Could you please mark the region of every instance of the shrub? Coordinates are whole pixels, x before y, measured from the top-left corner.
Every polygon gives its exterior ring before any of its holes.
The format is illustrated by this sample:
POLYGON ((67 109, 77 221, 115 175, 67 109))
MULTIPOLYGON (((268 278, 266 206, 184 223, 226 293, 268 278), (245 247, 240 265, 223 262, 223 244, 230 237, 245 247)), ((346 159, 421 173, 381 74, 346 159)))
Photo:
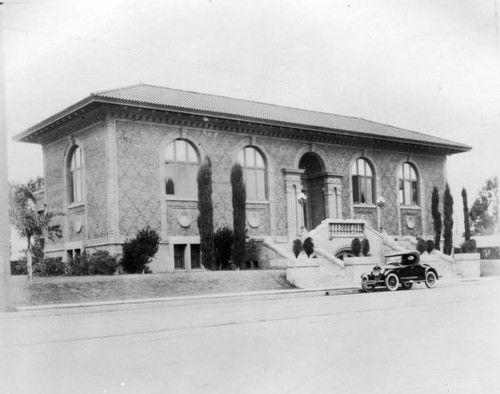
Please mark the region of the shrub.
POLYGON ((235 265, 240 268, 244 268, 245 249, 246 231, 245 225, 246 221, 246 192, 243 174, 243 170, 240 164, 237 163, 232 166, 230 179, 232 190, 233 224, 233 228, 234 234, 233 238, 232 253, 231 257, 235 265))
POLYGON ((435 248, 435 245, 433 240, 428 240, 426 241, 427 247, 427 251, 430 255, 435 248))
POLYGON ((360 256, 361 248, 361 243, 360 239, 356 237, 351 242, 351 249, 354 255, 358 257, 360 256))
POLYGON ((108 251, 104 250, 98 250, 90 255, 89 275, 113 275, 116 271, 118 264, 116 258, 111 255, 108 251))
POLYGON ((250 268, 254 268, 254 262, 258 262, 258 242, 257 240, 253 238, 248 238, 246 244, 246 257, 245 259, 248 264, 249 261, 250 268))
POLYGON ((73 276, 85 276, 89 275, 90 271, 90 258, 88 252, 85 251, 80 254, 73 257, 68 263, 68 275, 73 276))
POLYGON ((443 236, 443 253, 447 255, 451 255, 453 248, 453 207, 454 201, 448 184, 447 183, 443 197, 443 223, 444 227, 443 236))
POLYGON ((303 250, 303 246, 301 240, 299 239, 295 239, 293 242, 292 250, 296 258, 298 258, 298 256, 301 252, 303 250))
POLYGON ((303 248, 308 257, 310 257, 314 252, 314 245, 313 241, 311 237, 307 237, 309 238, 306 238, 303 244, 303 248))
POLYGON ((62 276, 67 274, 67 265, 63 262, 61 257, 57 257, 55 258, 45 258, 41 261, 37 261, 33 266, 33 274, 36 276, 48 277, 49 276, 62 276))
POLYGON ((370 249, 369 239, 365 238, 361 241, 361 252, 363 256, 368 256, 370 249))
POLYGON ((200 247, 203 266, 207 269, 212 270, 214 269, 214 232, 213 213, 212 190, 212 168, 210 159, 207 157, 204 162, 199 168, 197 177, 198 193, 198 205, 199 215, 197 220, 200 238, 200 247))
POLYGON ((126 240, 122 247, 122 265, 128 273, 146 273, 150 272, 148 265, 157 252, 160 240, 158 233, 150 228, 146 227, 138 232, 135 238, 130 240, 126 240))
POLYGON ((423 254, 427 249, 427 245, 426 241, 421 238, 418 238, 417 241, 416 246, 416 250, 421 254, 423 254))
POLYGON ((229 269, 229 261, 231 258, 231 254, 233 239, 233 232, 230 228, 226 227, 222 227, 217 230, 214 235, 214 258, 215 264, 218 269, 229 269))
POLYGON ((26 275, 27 273, 27 262, 25 258, 24 259, 16 260, 18 261, 13 260, 10 262, 11 268, 11 275, 26 275))
POLYGON ((461 244, 461 252, 464 253, 475 253, 477 250, 477 245, 475 240, 473 239, 469 239, 471 240, 466 241, 461 244))

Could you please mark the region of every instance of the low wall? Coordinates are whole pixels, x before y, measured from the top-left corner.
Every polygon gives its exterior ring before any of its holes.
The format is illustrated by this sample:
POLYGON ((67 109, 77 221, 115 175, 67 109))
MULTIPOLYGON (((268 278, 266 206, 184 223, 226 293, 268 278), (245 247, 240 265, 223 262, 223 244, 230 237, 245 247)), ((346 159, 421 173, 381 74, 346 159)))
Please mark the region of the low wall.
POLYGON ((500 260, 480 260, 480 276, 483 277, 496 276, 500 276, 500 260))
POLYGON ((320 265, 313 260, 317 259, 309 258, 304 254, 302 253, 299 257, 289 264, 286 269, 286 275, 287 281, 291 283, 299 288, 317 288, 320 280, 320 265))
POLYGON ((372 256, 365 257, 346 257, 344 260, 345 270, 346 270, 345 274, 346 282, 353 284, 359 284, 361 280, 360 278, 362 274, 367 272, 371 272, 374 266, 381 263, 380 258, 372 256))
POLYGON ((454 254, 455 265, 457 273, 464 278, 475 278, 480 277, 480 253, 466 253, 462 254, 454 254))

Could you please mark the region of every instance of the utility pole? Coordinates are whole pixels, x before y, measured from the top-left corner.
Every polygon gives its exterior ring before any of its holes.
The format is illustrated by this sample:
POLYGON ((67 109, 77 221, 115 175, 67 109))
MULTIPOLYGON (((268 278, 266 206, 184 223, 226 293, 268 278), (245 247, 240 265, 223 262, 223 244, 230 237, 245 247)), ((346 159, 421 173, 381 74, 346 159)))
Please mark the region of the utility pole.
POLYGON ((6 311, 10 309, 9 295, 8 288, 10 273, 10 232, 9 209, 8 163, 7 156, 7 138, 6 115, 6 97, 5 93, 6 85, 4 69, 3 34, 3 9, 4 5, 0 1, 0 311, 6 311))

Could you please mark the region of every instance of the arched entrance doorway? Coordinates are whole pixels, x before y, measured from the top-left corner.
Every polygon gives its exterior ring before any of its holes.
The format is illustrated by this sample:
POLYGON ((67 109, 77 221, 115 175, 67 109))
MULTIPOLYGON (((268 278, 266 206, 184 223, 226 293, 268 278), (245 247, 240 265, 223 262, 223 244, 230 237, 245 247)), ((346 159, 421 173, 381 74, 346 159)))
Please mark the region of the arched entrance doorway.
POLYGON ((318 155, 312 152, 308 152, 303 155, 299 162, 299 169, 303 169, 304 171, 301 177, 302 188, 307 197, 303 207, 304 211, 304 222, 307 230, 311 230, 318 226, 326 217, 325 212, 324 179, 324 166, 322 161, 318 155))

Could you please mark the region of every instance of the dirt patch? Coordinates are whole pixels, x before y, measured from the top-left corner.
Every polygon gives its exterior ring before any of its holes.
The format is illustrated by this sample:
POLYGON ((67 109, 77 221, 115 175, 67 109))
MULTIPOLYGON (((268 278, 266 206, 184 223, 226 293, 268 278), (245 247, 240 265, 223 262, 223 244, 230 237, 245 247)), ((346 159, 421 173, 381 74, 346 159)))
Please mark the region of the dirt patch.
POLYGON ((35 277, 33 282, 28 282, 25 277, 11 277, 9 292, 12 305, 17 306, 23 306, 68 303, 77 303, 171 297, 180 296, 250 292, 291 289, 296 288, 286 280, 286 270, 252 270, 250 271, 229 271, 136 275, 103 276, 83 277, 61 277, 49 278, 35 277))

